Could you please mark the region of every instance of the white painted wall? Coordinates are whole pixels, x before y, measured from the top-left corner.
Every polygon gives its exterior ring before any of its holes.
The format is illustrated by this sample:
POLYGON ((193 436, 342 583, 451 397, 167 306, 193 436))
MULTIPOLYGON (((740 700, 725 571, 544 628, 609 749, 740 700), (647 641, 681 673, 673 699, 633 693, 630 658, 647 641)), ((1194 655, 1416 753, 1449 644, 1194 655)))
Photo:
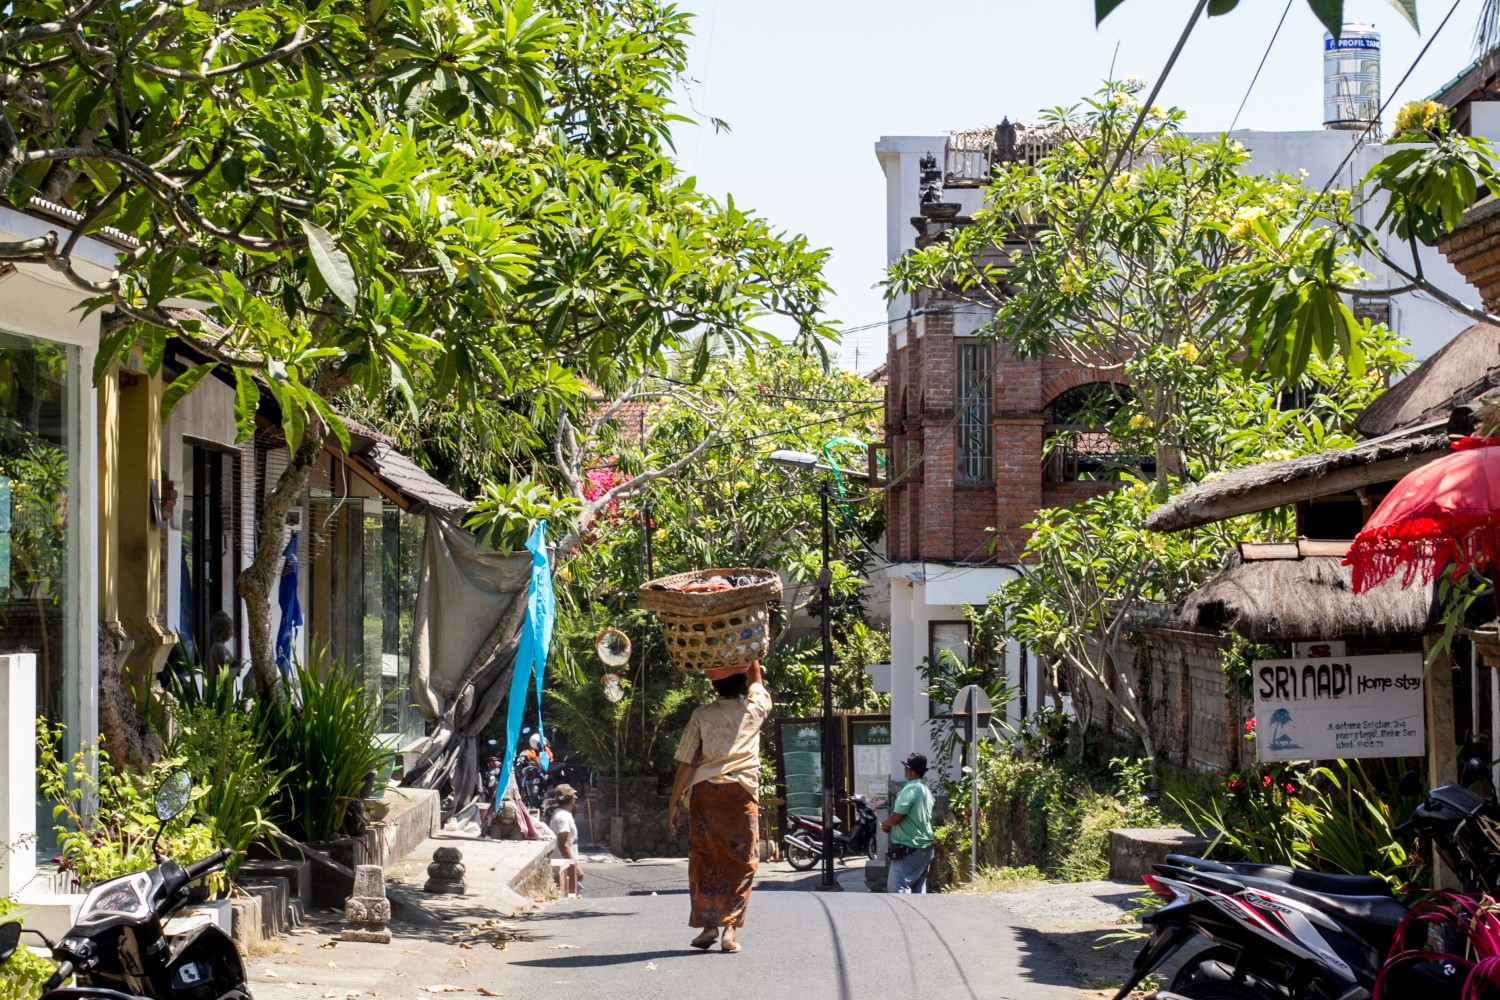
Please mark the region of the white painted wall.
MULTIPOLYGON (((942 165, 947 141, 947 135, 933 136, 882 136, 875 145, 876 154, 886 178, 887 261, 896 261, 915 246, 916 232, 909 221, 920 212, 920 159, 930 152, 942 165)), ((898 296, 888 305, 888 316, 893 320, 904 317, 910 308, 910 296, 903 294, 898 296)))
MULTIPOLYGON (((1337 130, 1285 132, 1245 131, 1234 132, 1232 137, 1246 146, 1250 153, 1249 170, 1260 173, 1278 173, 1296 177, 1302 169, 1309 173, 1304 183, 1319 191, 1348 155, 1360 133, 1337 130)), ((1411 351, 1417 360, 1424 360, 1473 323, 1471 319, 1424 294, 1408 293, 1391 299, 1390 328, 1411 341, 1411 351)), ((1425 275, 1441 290, 1474 307, 1481 305, 1478 294, 1435 248, 1422 246, 1417 252, 1425 275)), ((1369 170, 1389 154, 1404 147, 1372 142, 1358 149, 1338 171, 1332 187, 1356 191, 1369 170)), ((1372 273, 1371 288, 1397 287, 1406 281, 1370 256, 1361 262, 1372 273)), ((1375 231, 1388 199, 1376 197, 1356 211, 1356 220, 1375 231)), ((1382 249, 1404 267, 1411 268, 1411 252, 1406 243, 1391 234, 1382 235, 1382 249)), ((1482 125, 1500 134, 1500 105, 1486 103, 1475 115, 1482 125)))
POLYGON ((6 759, 0 763, 0 897, 11 897, 30 882, 36 870, 36 852, 32 841, 36 833, 36 798, 34 788, 36 769, 36 658, 31 652, 0 655, 0 746, 6 749, 6 759))
MULTIPOLYGON (((1020 574, 1014 567, 959 567, 928 563, 905 563, 887 568, 883 574, 891 588, 891 667, 893 780, 901 780, 899 761, 913 751, 926 755, 935 769, 953 766, 951 761, 937 761, 930 731, 925 683, 917 666, 928 656, 929 630, 932 622, 965 621, 967 607, 985 605, 993 594, 1020 574)), ((1041 678, 1036 658, 1027 655, 1025 667, 1029 709, 1040 707, 1041 678)), ((1022 649, 1018 643, 1010 642, 1006 651, 1007 670, 1013 684, 1021 684, 1022 649)), ((1021 723, 1021 702, 1013 701, 1004 708, 1004 721, 1013 728, 1021 723)))
MULTIPOLYGON (((0 280, 0 329, 77 348, 76 359, 68 377, 70 391, 69 436, 75 447, 69 526, 75 544, 69 569, 75 582, 75 629, 64 641, 73 643, 78 667, 74 685, 66 692, 65 721, 78 744, 92 744, 98 733, 98 632, 100 623, 98 577, 97 402, 91 376, 99 335, 98 314, 86 315, 78 307, 87 294, 44 265, 22 264, 0 280)), ((24 811, 36 809, 34 710, 36 703, 36 671, 34 655, 16 654, 0 657, 0 746, 6 760, 0 770, 0 843, 11 842, 19 833, 35 833, 35 814, 27 818, 24 811)), ((52 232, 67 236, 60 226, 0 206, 0 241, 31 239, 52 232)), ((113 268, 116 251, 85 237, 74 247, 74 264, 85 278, 103 281, 113 268)), ((22 902, 29 906, 28 926, 47 923, 46 899, 36 892, 22 893, 22 902)), ((27 858, 8 858, 0 873, 0 889, 13 889, 7 882, 26 872, 27 858), (3 872, 15 863, 15 873, 3 872)), ((69 910, 63 907, 57 920, 66 922, 69 910)))

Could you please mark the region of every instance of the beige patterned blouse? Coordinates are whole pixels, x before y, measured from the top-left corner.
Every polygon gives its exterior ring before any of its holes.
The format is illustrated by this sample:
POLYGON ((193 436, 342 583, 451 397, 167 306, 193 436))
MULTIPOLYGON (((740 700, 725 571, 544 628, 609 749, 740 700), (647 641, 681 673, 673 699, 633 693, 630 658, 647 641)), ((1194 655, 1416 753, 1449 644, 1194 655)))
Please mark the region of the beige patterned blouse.
POLYGON ((759 731, 772 709, 772 700, 766 688, 758 683, 751 686, 746 698, 720 699, 696 709, 686 727, 676 754, 676 761, 697 765, 690 786, 705 781, 716 783, 737 782, 749 792, 753 799, 758 797, 760 765, 759 748, 759 731))

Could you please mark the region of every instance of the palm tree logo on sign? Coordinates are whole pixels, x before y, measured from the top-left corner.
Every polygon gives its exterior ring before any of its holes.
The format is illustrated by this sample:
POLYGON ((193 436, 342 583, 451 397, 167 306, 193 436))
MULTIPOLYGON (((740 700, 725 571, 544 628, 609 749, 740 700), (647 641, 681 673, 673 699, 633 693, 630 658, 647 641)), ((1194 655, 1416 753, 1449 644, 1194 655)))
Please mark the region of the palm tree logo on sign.
POLYGON ((1270 717, 1273 735, 1271 743, 1271 749, 1277 751, 1283 750, 1300 749, 1300 745, 1294 742, 1291 736, 1282 731, 1292 720, 1292 714, 1284 707, 1279 707, 1270 717))

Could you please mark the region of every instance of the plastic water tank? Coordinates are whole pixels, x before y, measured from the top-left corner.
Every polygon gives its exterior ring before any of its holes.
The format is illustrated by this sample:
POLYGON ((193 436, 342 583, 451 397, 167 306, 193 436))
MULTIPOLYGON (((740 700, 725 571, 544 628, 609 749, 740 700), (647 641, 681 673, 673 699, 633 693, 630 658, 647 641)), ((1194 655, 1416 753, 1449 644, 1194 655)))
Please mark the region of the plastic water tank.
POLYGON ((1326 128, 1363 129, 1378 119, 1381 99, 1380 78, 1381 52, 1380 36, 1369 24, 1350 23, 1343 25, 1341 36, 1337 39, 1327 32, 1324 36, 1324 123, 1326 128))

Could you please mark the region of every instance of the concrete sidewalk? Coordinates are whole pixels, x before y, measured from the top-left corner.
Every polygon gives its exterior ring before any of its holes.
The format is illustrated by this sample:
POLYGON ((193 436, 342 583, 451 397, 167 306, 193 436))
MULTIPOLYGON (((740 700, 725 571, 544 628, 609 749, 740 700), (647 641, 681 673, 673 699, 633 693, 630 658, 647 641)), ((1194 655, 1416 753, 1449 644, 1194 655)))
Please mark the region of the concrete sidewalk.
POLYGON ((344 925, 341 912, 319 911, 311 914, 305 926, 272 941, 248 962, 252 991, 259 997, 301 993, 326 998, 418 995, 424 987, 443 982, 444 973, 458 973, 467 967, 468 957, 504 947, 514 931, 512 921, 530 913, 552 898, 551 840, 515 841, 492 840, 446 831, 423 842, 407 859, 387 869, 387 893, 392 903, 391 944, 345 943, 337 939, 344 925), (433 853, 439 847, 457 847, 464 855, 466 890, 464 895, 433 895, 421 891, 433 853))
POLYGON ((1079 970, 1080 980, 1092 997, 1113 997, 1129 971, 1144 941, 1105 941, 1109 936, 1142 929, 1140 923, 1129 912, 1137 907, 1135 899, 1150 893, 1141 883, 1105 880, 1073 883, 1039 883, 994 893, 987 897, 1001 912, 1003 921, 1023 929, 1065 955, 1079 970))

